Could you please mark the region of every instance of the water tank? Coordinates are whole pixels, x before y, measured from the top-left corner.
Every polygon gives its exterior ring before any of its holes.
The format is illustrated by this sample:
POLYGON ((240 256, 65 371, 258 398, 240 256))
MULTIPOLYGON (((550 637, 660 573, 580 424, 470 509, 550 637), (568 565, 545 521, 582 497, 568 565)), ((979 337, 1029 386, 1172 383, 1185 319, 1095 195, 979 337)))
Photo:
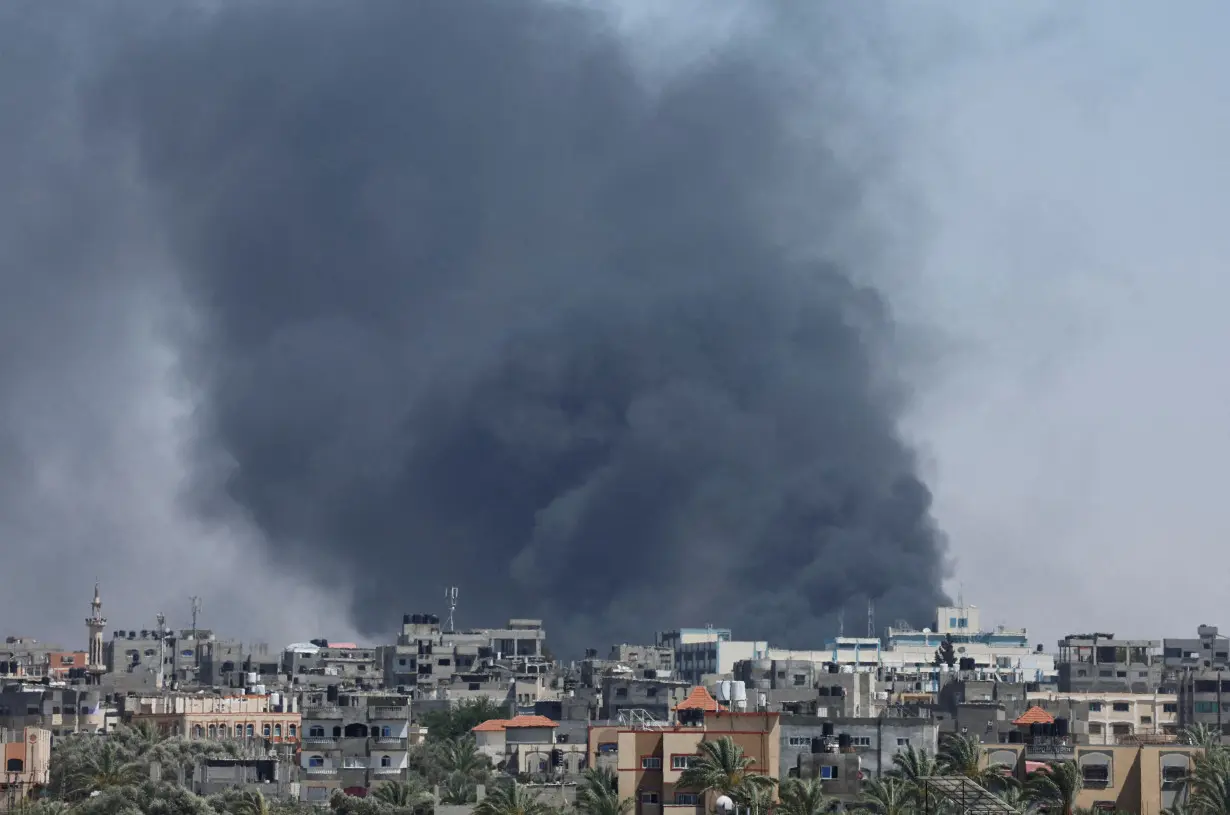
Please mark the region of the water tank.
POLYGON ((716 697, 718 701, 724 702, 728 702, 732 700, 731 690, 732 680, 722 680, 717 683, 716 690, 716 697))
POLYGON ((249 672, 245 674, 245 684, 251 686, 256 683, 258 678, 258 674, 254 672, 249 672))
POLYGON ((1219 630, 1217 626, 1204 625, 1203 624, 1198 626, 1198 637, 1203 639, 1216 637, 1219 630))
POLYGON ((745 709, 747 701, 747 693, 746 682, 737 680, 730 682, 729 690, 730 694, 730 700, 737 704, 742 704, 745 709))
POLYGON ((838 735, 838 744, 839 748, 843 753, 852 747, 852 739, 848 733, 843 733, 838 735))
POLYGON ((1054 735, 1060 738, 1064 738, 1068 736, 1069 728, 1069 722, 1067 718, 1056 717, 1054 724, 1054 735))
POLYGON ((813 754, 819 754, 825 752, 824 747, 824 739, 819 737, 814 737, 811 739, 810 752, 813 754))
POLYGON ((768 699, 766 694, 762 692, 757 694, 757 709, 760 711, 766 711, 768 706, 768 699))
POLYGON ((438 615, 429 615, 429 618, 424 622, 426 622, 432 625, 438 625, 440 621, 438 615))
POLYGON ((1022 733, 1018 730, 1013 730, 1008 732, 1008 744, 1018 744, 1022 743, 1022 733))

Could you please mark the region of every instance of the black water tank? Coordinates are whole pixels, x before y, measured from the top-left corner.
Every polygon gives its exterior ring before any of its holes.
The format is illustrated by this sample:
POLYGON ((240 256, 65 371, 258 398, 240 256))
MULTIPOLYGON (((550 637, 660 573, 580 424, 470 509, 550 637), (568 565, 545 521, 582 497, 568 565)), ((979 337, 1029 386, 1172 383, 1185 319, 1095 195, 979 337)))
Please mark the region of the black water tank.
POLYGON ((339 697, 338 685, 329 685, 326 690, 326 699, 330 702, 337 702, 339 697))
POLYGON ((1041 735, 1041 727, 1040 723, 1034 722, 1029 724, 1029 732, 1031 737, 1036 737, 1041 735))
POLYGON ((1067 718, 1056 718, 1054 724, 1054 733, 1056 737, 1063 738, 1068 736, 1069 723, 1067 718))
POLYGON ((409 624, 412 620, 412 616, 408 614, 403 614, 403 624, 409 624))
POLYGON ((852 746, 852 740, 848 733, 843 733, 838 736, 838 745, 840 750, 844 751, 848 749, 852 746))
POLYGON ((824 739, 819 737, 812 737, 810 745, 810 752, 813 754, 819 754, 824 752, 824 739))
POLYGON ((825 736, 832 736, 834 733, 834 724, 831 722, 822 722, 822 734, 825 736))
POLYGON ((440 619, 437 615, 433 615, 429 615, 429 620, 426 621, 432 625, 437 625, 440 623, 440 619))
POLYGON ((837 674, 839 671, 839 666, 833 662, 828 665, 828 673, 833 674, 837 674))
POLYGON ((1022 743, 1022 733, 1017 730, 1008 731, 1008 744, 1018 744, 1022 743))

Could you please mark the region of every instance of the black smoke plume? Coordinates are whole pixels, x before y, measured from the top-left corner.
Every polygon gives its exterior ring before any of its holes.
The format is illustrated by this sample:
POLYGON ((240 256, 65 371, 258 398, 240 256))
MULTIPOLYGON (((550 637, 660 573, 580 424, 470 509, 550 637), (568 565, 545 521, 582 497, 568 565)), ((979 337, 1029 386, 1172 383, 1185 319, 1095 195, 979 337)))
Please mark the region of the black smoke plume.
POLYGON ((357 625, 371 633, 388 632, 403 611, 439 610, 445 586, 461 587, 459 622, 470 626, 541 614, 563 649, 650 636, 655 628, 712 623, 732 626, 737 637, 813 646, 831 631, 834 610, 875 598, 880 619, 928 622, 941 593, 945 549, 911 450, 897 432, 904 390, 891 371, 893 317, 862 271, 783 241, 784 192, 807 170, 810 247, 849 242, 863 187, 859 172, 826 158, 823 132, 800 148, 775 63, 736 43, 655 84, 646 80, 601 11, 560 2, 239 0, 153 22, 91 91, 94 125, 131 141, 195 321, 179 335, 184 374, 198 400, 192 497, 207 514, 237 506, 259 528, 273 561, 308 574, 324 591, 350 593, 357 625))

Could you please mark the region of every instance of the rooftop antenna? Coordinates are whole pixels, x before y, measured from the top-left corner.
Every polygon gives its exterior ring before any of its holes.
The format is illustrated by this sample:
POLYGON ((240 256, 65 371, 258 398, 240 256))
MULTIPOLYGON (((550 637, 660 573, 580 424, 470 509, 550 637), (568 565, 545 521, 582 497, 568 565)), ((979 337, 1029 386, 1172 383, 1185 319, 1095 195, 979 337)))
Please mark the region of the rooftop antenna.
POLYGON ((844 606, 838 609, 838 638, 844 637, 844 606))
POLYGON ((456 586, 446 589, 445 597, 448 604, 449 610, 447 621, 448 631, 451 633, 455 631, 454 618, 454 613, 457 605, 458 589, 456 586))
POLYGON ((963 591, 963 582, 959 584, 958 591, 958 595, 957 602, 959 607, 963 608, 965 607, 963 591))
POLYGON ((869 597, 868 604, 867 621, 868 629, 867 638, 875 638, 874 605, 874 600, 869 597))
POLYGON ((192 637, 194 641, 198 638, 198 616, 201 609, 201 598, 198 596, 190 596, 191 610, 192 637))

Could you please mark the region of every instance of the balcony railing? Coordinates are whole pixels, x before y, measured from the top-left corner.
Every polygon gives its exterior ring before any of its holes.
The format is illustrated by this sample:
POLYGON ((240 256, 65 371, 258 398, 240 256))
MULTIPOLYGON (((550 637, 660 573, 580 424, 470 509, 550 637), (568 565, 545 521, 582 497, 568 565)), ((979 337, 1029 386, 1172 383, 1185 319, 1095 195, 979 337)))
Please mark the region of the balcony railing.
POLYGON ((339 771, 334 767, 307 767, 304 771, 309 775, 335 775, 339 771))
POLYGON ((347 770, 358 769, 367 769, 368 767, 367 759, 357 758, 344 758, 342 768, 347 770))
POLYGON ((1038 736, 1027 740, 1025 753, 1029 756, 1041 756, 1059 758, 1071 756, 1074 752, 1074 746, 1069 738, 1038 736))
POLYGON ((301 742, 305 745, 331 745, 335 743, 336 739, 330 736, 306 736, 301 739, 301 742))
POLYGON ((341 719, 342 715, 340 707, 335 705, 323 705, 303 708, 302 717, 305 719, 341 719))
POLYGON ((392 749, 406 749, 408 741, 406 738, 393 737, 376 737, 372 739, 373 744, 380 747, 392 749))
POLYGON ((370 719, 385 719, 408 720, 410 711, 408 706, 402 707, 374 707, 370 709, 369 716, 370 719))
POLYGON ((389 766, 391 767, 378 767, 372 768, 372 773, 376 775, 397 775, 403 773, 403 768, 389 766))

